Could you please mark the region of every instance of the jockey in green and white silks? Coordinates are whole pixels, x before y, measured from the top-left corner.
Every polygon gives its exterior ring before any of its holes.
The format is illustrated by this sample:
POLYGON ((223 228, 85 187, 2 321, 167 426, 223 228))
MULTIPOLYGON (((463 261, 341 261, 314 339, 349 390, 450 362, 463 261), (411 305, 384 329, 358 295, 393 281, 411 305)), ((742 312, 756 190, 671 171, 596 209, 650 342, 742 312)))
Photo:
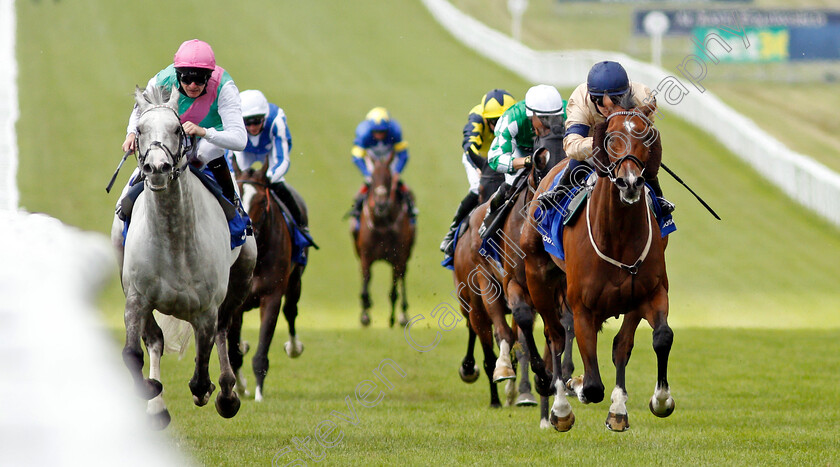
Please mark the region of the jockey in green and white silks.
POLYGON ((509 184, 513 176, 518 170, 514 168, 513 159, 529 156, 533 150, 534 141, 537 136, 530 118, 527 114, 525 100, 518 102, 509 108, 501 117, 495 128, 495 136, 488 155, 488 163, 491 168, 498 172, 506 174, 506 180, 509 184))

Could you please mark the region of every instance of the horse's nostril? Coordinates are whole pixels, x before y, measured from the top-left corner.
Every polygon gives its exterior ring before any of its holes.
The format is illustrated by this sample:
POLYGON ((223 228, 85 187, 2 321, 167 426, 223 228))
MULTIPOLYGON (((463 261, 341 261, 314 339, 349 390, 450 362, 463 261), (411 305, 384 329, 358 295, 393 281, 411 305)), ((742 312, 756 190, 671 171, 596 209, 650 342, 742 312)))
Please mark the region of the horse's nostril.
POLYGON ((640 177, 636 179, 634 183, 635 188, 640 188, 644 186, 646 180, 642 177, 640 177))
POLYGON ((161 165, 161 172, 163 173, 167 173, 171 171, 172 169, 172 165, 166 162, 161 165))
POLYGON ((150 164, 147 163, 142 165, 142 170, 144 174, 148 174, 152 173, 152 168, 150 164))
POLYGON ((620 189, 626 189, 628 185, 625 179, 623 178, 617 178, 615 182, 615 185, 620 189))

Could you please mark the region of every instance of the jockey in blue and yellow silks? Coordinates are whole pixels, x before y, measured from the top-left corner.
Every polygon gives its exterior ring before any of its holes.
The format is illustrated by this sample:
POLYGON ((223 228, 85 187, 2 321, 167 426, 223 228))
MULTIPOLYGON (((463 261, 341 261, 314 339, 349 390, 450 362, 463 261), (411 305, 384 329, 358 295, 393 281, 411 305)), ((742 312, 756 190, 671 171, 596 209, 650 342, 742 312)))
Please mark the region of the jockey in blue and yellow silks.
MULTIPOLYGON (((368 112, 365 118, 356 128, 354 144, 351 150, 352 159, 366 181, 356 195, 350 215, 357 220, 361 213, 362 204, 367 194, 371 175, 371 168, 368 164, 367 157, 386 158, 393 152, 395 156, 391 166, 392 172, 398 177, 404 169, 409 159, 408 144, 403 140, 401 127, 397 121, 392 119, 388 111, 383 107, 375 107, 368 112)), ((409 216, 414 217, 415 213, 407 188, 402 182, 398 180, 398 188, 409 204, 409 216)))

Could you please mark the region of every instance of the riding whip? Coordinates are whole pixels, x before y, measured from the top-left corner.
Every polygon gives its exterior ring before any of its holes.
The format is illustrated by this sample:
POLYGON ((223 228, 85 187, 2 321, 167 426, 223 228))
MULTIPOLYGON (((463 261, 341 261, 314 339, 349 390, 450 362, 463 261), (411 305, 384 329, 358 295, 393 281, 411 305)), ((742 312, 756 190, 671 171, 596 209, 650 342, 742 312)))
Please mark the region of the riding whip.
POLYGON ((114 183, 119 171, 126 160, 134 151, 130 150, 125 152, 125 153, 117 167, 106 188, 106 193, 110 193, 110 191, 114 183))
POLYGON ((659 165, 678 182, 684 186, 717 220, 722 220, 713 209, 701 198, 677 175, 663 163, 659 165))

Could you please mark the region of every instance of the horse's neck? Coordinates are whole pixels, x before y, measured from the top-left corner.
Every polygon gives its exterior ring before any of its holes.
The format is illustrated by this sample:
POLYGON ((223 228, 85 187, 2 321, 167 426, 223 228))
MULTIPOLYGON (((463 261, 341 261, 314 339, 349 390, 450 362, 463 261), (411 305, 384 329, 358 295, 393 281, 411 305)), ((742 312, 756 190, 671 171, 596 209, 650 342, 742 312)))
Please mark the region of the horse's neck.
POLYGON ((172 181, 166 189, 156 192, 149 190, 145 190, 146 221, 153 234, 158 238, 166 238, 172 250, 182 251, 187 242, 194 237, 195 228, 198 214, 195 200, 191 191, 196 188, 187 178, 190 174, 186 171, 177 179, 172 181))

